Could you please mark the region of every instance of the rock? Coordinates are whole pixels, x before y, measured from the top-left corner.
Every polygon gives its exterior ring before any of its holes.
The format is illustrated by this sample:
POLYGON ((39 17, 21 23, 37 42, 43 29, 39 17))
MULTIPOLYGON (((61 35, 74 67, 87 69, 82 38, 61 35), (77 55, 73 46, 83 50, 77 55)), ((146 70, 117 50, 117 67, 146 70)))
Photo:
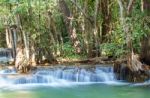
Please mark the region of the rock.
MULTIPOLYGON (((149 80, 150 76, 150 73, 148 73, 150 70, 146 70, 144 69, 136 71, 131 70, 126 64, 115 63, 114 66, 114 71, 116 75, 118 80, 124 80, 130 82, 136 82, 134 83, 144 82, 148 80, 149 80)), ((144 66, 143 64, 142 66, 144 66)))

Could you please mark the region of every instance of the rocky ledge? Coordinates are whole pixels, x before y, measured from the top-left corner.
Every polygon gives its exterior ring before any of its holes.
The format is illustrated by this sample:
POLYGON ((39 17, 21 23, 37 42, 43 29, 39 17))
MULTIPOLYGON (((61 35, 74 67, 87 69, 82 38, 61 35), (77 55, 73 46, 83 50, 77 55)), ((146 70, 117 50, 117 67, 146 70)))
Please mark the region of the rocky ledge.
POLYGON ((148 81, 150 78, 150 66, 148 65, 142 65, 142 68, 140 70, 136 71, 131 70, 126 64, 115 63, 114 66, 114 73, 115 73, 118 80, 124 80, 128 82, 140 83, 143 82, 148 81))

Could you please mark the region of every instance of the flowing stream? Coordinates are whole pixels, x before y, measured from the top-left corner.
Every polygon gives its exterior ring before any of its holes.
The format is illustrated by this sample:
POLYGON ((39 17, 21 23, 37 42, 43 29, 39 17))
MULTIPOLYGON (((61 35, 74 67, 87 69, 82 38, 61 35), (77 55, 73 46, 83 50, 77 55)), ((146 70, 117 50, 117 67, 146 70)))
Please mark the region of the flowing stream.
POLYGON ((80 68, 71 66, 69 67, 64 67, 46 68, 42 68, 36 69, 38 70, 33 73, 28 75, 23 75, 17 74, 15 70, 13 69, 9 69, 1 70, 0 73, 1 78, 0 79, 0 83, 2 84, 0 87, 3 86, 13 85, 23 85, 21 84, 28 85, 51 85, 56 84, 54 85, 62 86, 72 84, 76 84, 101 83, 111 83, 116 82, 115 76, 113 72, 113 68, 111 67, 104 67, 98 66, 91 68, 80 68))
POLYGON ((66 67, 42 68, 38 68, 37 71, 36 71, 31 74, 27 75, 23 75, 17 74, 15 70, 13 68, 11 69, 0 70, 0 98, 149 98, 150 94, 149 92, 150 90, 149 84, 148 86, 149 81, 146 82, 141 84, 137 84, 125 83, 126 82, 116 80, 115 75, 113 72, 113 68, 112 67, 97 65, 98 66, 88 68, 80 67, 82 68, 72 66, 66 67))
POLYGON ((9 61, 13 61, 13 59, 12 50, 7 48, 0 48, 0 63, 4 63, 9 61))

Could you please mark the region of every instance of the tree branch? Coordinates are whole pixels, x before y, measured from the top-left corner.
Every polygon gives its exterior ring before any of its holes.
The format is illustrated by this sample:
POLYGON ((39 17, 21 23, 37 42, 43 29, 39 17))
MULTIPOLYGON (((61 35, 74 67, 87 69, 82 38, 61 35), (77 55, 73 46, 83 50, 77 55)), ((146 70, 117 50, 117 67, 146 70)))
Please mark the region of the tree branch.
POLYGON ((130 0, 127 8, 127 15, 129 15, 131 13, 133 5, 135 0, 130 0))
POLYGON ((124 13, 124 8, 121 0, 117 0, 120 8, 120 13, 121 23, 124 24, 124 16, 123 11, 124 13))
POLYGON ((78 4, 77 6, 77 3, 72 0, 70 0, 74 5, 75 3, 75 5, 78 9, 79 10, 83 13, 84 16, 92 25, 94 22, 95 21, 88 16, 86 14, 78 4))

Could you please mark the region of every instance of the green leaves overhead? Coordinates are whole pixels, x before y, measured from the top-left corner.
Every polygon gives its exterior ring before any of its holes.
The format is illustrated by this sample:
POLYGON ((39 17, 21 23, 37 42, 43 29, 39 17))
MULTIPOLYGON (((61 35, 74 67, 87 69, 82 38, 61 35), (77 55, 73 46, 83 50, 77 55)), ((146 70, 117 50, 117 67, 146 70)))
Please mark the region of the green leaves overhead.
POLYGON ((16 6, 13 10, 13 14, 27 14, 27 6, 24 4, 23 4, 16 6))
MULTIPOLYGON (((90 51, 94 51, 97 49, 106 55, 113 55, 118 57, 124 54, 127 50, 125 46, 126 42, 126 35, 120 23, 119 8, 119 4, 118 6, 117 0, 107 0, 108 2, 104 0, 100 0, 98 4, 96 4, 96 0, 64 0, 69 9, 69 10, 72 15, 71 17, 63 17, 62 12, 60 12, 59 7, 58 0, 0 0, 0 32, 5 32, 5 26, 7 25, 11 26, 12 25, 17 24, 16 17, 18 15, 20 16, 22 29, 24 32, 28 32, 30 42, 33 42, 40 47, 48 47, 50 50, 52 47, 54 52, 59 48, 63 47, 62 51, 62 55, 67 56, 64 54, 75 55, 75 52, 72 46, 73 45, 71 40, 70 33, 67 32, 68 27, 70 31, 72 28, 76 34, 77 39, 80 41, 80 45, 83 49, 82 48, 83 54, 90 51), (72 22, 69 23, 70 28, 65 25, 65 18, 72 22), (91 24, 89 20, 93 22, 91 24), (105 38, 103 42, 102 38, 105 38), (96 7, 98 8, 96 11, 96 7)), ((145 13, 142 13, 140 8, 141 6, 141 0, 137 0, 133 6, 132 12, 130 16, 125 18, 126 22, 130 26, 131 32, 131 37, 134 50, 139 54, 140 48, 140 43, 142 38, 147 35, 150 31, 150 17, 145 17, 145 13)))

